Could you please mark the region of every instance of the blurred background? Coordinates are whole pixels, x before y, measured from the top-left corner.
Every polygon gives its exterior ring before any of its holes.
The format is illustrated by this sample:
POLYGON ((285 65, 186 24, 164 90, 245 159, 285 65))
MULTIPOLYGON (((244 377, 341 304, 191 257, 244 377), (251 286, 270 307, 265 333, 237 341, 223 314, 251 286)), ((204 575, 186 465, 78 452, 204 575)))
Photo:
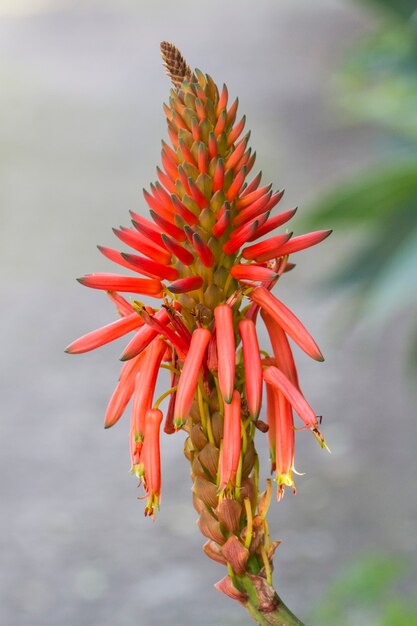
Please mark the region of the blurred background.
MULTIPOLYGON (((204 556, 191 502, 187 464, 182 455, 182 434, 163 439, 163 504, 155 522, 145 519, 135 480, 129 474, 128 419, 106 433, 101 426, 106 405, 118 377, 120 343, 74 358, 62 352, 75 337, 114 319, 114 309, 102 294, 81 287, 74 278, 92 271, 114 271, 94 246, 115 244, 110 227, 128 223, 128 209, 146 213, 140 190, 154 180, 165 130, 162 103, 170 88, 160 63, 159 42, 164 38, 177 44, 190 64, 210 73, 218 84, 227 82, 231 97, 238 95, 265 180, 286 189, 283 207, 300 206, 293 228, 298 235, 308 227, 336 229, 330 240, 297 256, 297 267, 279 286, 280 297, 305 321, 327 358, 321 365, 296 355, 304 390, 316 411, 324 416, 323 429, 333 454, 323 453, 307 433, 299 433, 296 461, 298 493, 270 506, 271 535, 283 541, 275 558, 274 583, 287 604, 309 624, 351 626, 416 624, 417 524, 416 316, 417 234, 417 5, 416 1, 284 0, 190 2, 111 0, 0 0, 0 256, 2 319, 0 330, 2 351, 0 623, 9 626, 101 626, 250 624, 242 610, 212 588, 224 570, 204 556)), ((259 445, 266 478, 268 454, 260 436, 259 445)))

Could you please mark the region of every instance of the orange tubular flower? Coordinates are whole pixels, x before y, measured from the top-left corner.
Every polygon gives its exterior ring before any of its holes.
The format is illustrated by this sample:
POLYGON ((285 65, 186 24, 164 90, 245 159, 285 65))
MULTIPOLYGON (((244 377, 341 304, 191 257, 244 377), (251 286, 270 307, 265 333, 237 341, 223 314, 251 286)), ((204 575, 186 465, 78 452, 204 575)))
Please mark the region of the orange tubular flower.
POLYGON ((299 388, 298 376, 291 348, 285 333, 281 326, 275 322, 275 321, 269 314, 262 310, 261 315, 266 326, 274 354, 275 362, 278 367, 297 388, 299 388))
POLYGON ((154 339, 146 350, 140 371, 136 376, 131 422, 131 434, 130 432, 131 448, 132 472, 138 473, 139 469, 140 455, 143 440, 145 433, 145 416, 147 411, 151 408, 155 387, 160 365, 166 349, 166 344, 164 340, 158 338, 154 339))
POLYGON ((326 446, 318 428, 317 418, 313 410, 300 392, 282 372, 277 368, 273 366, 268 366, 264 371, 263 376, 265 381, 274 387, 283 394, 305 424, 316 436, 323 447, 326 446))
POLYGON ((288 333, 301 349, 314 359, 318 361, 323 361, 324 359, 317 345, 314 340, 299 320, 285 305, 276 298, 265 288, 261 286, 253 290, 250 295, 251 300, 257 304, 262 308, 281 326, 284 331, 288 333))
MULTIPOLYGON (((250 134, 242 135, 246 118, 238 116, 238 99, 230 102, 226 86, 219 90, 211 77, 189 67, 177 49, 164 41, 161 45, 163 61, 173 85, 164 109, 167 120, 169 142, 162 142, 161 166, 157 168, 157 181, 143 191, 143 200, 150 209, 147 217, 131 211, 131 226, 114 229, 115 236, 129 249, 120 251, 100 245, 101 254, 133 275, 95 273, 78 280, 85 286, 105 291, 121 317, 69 344, 67 353, 84 353, 133 332, 122 351, 121 375, 106 410, 105 428, 113 426, 121 417, 133 396, 130 435, 131 467, 149 496, 144 513, 153 517, 159 506, 161 485, 160 434, 163 408, 165 416, 164 433, 171 434, 181 429, 187 434, 183 453, 190 462, 194 504, 200 517, 199 528, 210 538, 204 552, 213 559, 228 566, 228 577, 217 587, 250 608, 252 615, 264 624, 261 607, 270 606, 272 558, 276 543, 270 542, 265 518, 271 495, 271 482, 263 494, 259 492, 259 462, 255 444, 255 432, 268 437, 272 467, 278 483, 278 499, 286 486, 294 487, 292 479, 294 448, 293 408, 312 432, 324 447, 316 416, 302 394, 287 334, 306 354, 319 361, 324 360, 316 343, 298 318, 270 292, 295 266, 289 255, 321 242, 331 231, 322 231, 295 236, 279 228, 294 216, 295 208, 277 212, 275 207, 283 199, 283 190, 274 192, 271 184, 261 184, 262 173, 250 174, 256 159, 249 144, 250 134), (256 324, 259 309, 272 344, 273 358, 258 343, 256 324), (169 370, 167 390, 153 403, 156 380, 162 368, 169 370), (141 302, 142 295, 160 300, 152 309, 141 302), (263 380, 266 384, 266 424, 262 412, 263 380)), ((286 610, 281 601, 271 615, 274 623, 285 623, 286 610)))
POLYGON ((239 392, 235 390, 232 396, 232 400, 230 404, 225 404, 224 421, 224 429, 223 442, 221 450, 220 465, 220 488, 223 489, 230 484, 234 486, 239 464, 241 451, 241 400, 239 392))
POLYGON ((278 484, 277 497, 280 501, 284 495, 284 491, 286 486, 292 487, 294 494, 296 491, 292 477, 292 473, 294 464, 294 446, 295 442, 294 431, 293 414, 291 404, 281 392, 275 389, 274 392, 277 396, 276 407, 277 411, 276 418, 276 480, 278 484))
POLYGON ((258 418, 261 407, 262 399, 262 368, 255 324, 252 320, 241 320, 238 325, 239 333, 242 339, 244 366, 246 372, 251 372, 246 377, 245 386, 246 400, 248 405, 249 413, 255 422, 258 418))
POLYGON ((214 315, 216 327, 217 355, 218 359, 218 369, 219 385, 224 400, 227 404, 231 402, 234 388, 235 370, 235 345, 232 308, 226 304, 216 307, 214 311, 214 315))
POLYGON ((266 413, 268 428, 268 441, 271 464, 271 475, 276 469, 276 417, 279 411, 278 402, 278 398, 274 387, 266 382, 266 388, 267 402, 266 413))
POLYGON ((211 337, 211 333, 207 329, 199 328, 194 331, 187 356, 184 362, 178 385, 174 414, 174 425, 177 430, 183 426, 190 411, 194 397, 201 368, 207 347, 211 337))
POLYGON ((146 412, 145 419, 145 435, 142 454, 143 458, 144 486, 149 497, 145 509, 145 516, 151 515, 154 518, 155 510, 159 509, 161 486, 161 471, 160 448, 160 427, 163 416, 162 412, 158 409, 150 409, 146 412))

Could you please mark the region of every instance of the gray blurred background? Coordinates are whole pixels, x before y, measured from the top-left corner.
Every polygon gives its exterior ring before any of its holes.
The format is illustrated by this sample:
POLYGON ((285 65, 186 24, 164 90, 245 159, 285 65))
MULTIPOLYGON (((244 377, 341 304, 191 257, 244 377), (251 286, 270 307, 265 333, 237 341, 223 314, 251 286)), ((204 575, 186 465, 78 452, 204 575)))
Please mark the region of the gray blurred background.
MULTIPOLYGON (((170 88, 160 63, 159 42, 166 38, 180 47, 190 64, 210 73, 218 84, 227 82, 231 97, 238 95, 265 180, 285 189, 284 209, 298 204, 301 215, 329 185, 374 164, 387 147, 370 124, 348 127, 332 96, 332 83, 345 55, 357 39, 373 29, 378 18, 348 0, 170 1, 136 2, 129 0, 0 0, 0 259, 2 312, 1 441, 0 623, 5 626, 161 626, 168 623, 200 626, 250 624, 240 608, 212 587, 225 574, 220 566, 204 557, 190 497, 188 466, 182 455, 183 434, 163 439, 163 504, 155 522, 145 519, 135 480, 129 475, 128 414, 109 432, 102 428, 105 407, 117 380, 121 343, 76 358, 62 351, 73 338, 114 319, 114 310, 103 294, 81 287, 74 278, 90 271, 115 271, 99 254, 95 244, 117 245, 110 227, 128 223, 128 209, 146 213, 140 189, 154 179, 160 155, 160 139, 166 136, 162 104, 170 88)), ((378 336, 370 335, 368 326, 349 327, 343 321, 344 299, 317 286, 354 242, 351 234, 336 233, 328 242, 297 257, 297 269, 284 279, 279 294, 312 331, 327 358, 324 364, 310 363, 300 352, 296 355, 304 391, 315 410, 324 416, 323 429, 333 454, 324 453, 307 433, 299 433, 296 468, 307 475, 297 479, 298 493, 270 506, 271 535, 283 541, 276 555, 275 585, 288 605, 305 620, 322 599, 331 583, 356 559, 373 552, 415 559, 417 550, 416 425, 413 392, 402 361, 410 315, 400 313, 378 336)), ((265 477, 268 465, 266 447, 260 442, 265 477)))

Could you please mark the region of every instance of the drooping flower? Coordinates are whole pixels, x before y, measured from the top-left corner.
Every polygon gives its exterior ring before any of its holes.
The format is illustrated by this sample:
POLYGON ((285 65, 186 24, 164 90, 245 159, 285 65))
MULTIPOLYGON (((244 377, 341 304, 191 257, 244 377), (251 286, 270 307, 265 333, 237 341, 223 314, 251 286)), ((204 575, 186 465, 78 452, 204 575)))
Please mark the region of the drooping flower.
MULTIPOLYGON (((143 484, 149 498, 144 513, 152 516, 159 507, 161 486, 160 435, 163 413, 158 406, 169 396, 164 428, 167 435, 183 429, 187 434, 184 451, 191 464, 194 504, 200 516, 200 528, 209 539, 204 551, 217 562, 227 563, 236 576, 242 576, 249 562, 252 574, 263 568, 268 579, 273 550, 269 541, 265 519, 265 497, 258 494, 259 465, 254 441, 255 431, 268 432, 272 471, 276 473, 279 499, 286 486, 293 486, 294 442, 293 409, 324 446, 316 415, 302 394, 288 336, 313 359, 324 360, 317 344, 294 313, 270 292, 293 266, 287 256, 321 242, 331 231, 321 231, 294 237, 288 231, 273 233, 294 216, 295 208, 273 215, 274 208, 283 199, 283 191, 273 192, 271 184, 261 186, 261 172, 250 178, 256 157, 249 144, 250 133, 243 134, 246 118, 237 119, 238 100, 230 103, 226 85, 220 91, 210 76, 191 70, 175 47, 165 42, 161 46, 163 60, 174 86, 165 107, 170 145, 162 141, 161 166, 157 168, 157 180, 143 194, 150 219, 131 211, 132 227, 114 229, 117 238, 132 250, 119 251, 99 245, 100 252, 107 258, 135 275, 101 273, 88 275, 78 280, 84 285, 107 292, 121 318, 83 336, 66 348, 69 353, 84 353, 126 335, 130 335, 121 357, 123 363, 120 378, 106 410, 105 427, 111 427, 119 420, 133 396, 130 443, 132 469, 143 484), (258 310, 264 320, 272 346, 273 355, 260 348, 256 328, 258 310), (158 375, 162 369, 170 369, 170 387, 154 402, 153 398, 158 375), (267 392, 266 424, 261 419, 263 382, 267 392), (153 309, 135 298, 140 295, 151 296, 153 309), (132 299, 127 301, 120 293, 131 293, 132 299)), ((218 588, 242 600, 247 594, 234 588, 232 578, 224 579, 218 588)))

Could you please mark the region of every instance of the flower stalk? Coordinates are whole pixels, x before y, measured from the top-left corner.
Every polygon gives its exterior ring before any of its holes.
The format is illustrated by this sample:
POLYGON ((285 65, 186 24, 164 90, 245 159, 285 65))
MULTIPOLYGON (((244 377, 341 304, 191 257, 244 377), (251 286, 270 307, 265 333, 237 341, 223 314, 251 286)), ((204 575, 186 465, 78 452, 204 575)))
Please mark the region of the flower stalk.
POLYGON ((116 424, 132 398, 130 438, 131 467, 148 496, 144 514, 154 517, 160 505, 162 484, 160 450, 161 426, 165 412, 164 433, 185 432, 184 454, 190 463, 193 499, 200 530, 206 538, 204 553, 228 571, 215 588, 242 604, 260 625, 291 626, 301 623, 286 607, 272 587, 273 557, 279 542, 270 539, 266 516, 271 503, 272 481, 268 479, 265 491, 260 492, 256 438, 267 436, 278 501, 284 496, 285 487, 295 488, 292 476, 295 450, 294 412, 301 418, 302 430, 310 430, 324 448, 317 417, 301 391, 289 337, 312 359, 323 361, 319 347, 298 318, 270 291, 294 265, 287 256, 323 241, 331 231, 321 231, 295 237, 288 231, 258 241, 287 222, 296 213, 293 208, 272 216, 273 209, 283 199, 283 191, 273 192, 271 184, 261 186, 261 173, 249 178, 256 159, 249 144, 250 132, 242 136, 246 120, 243 116, 236 124, 238 99, 230 103, 226 85, 220 91, 210 76, 190 68, 173 44, 161 43, 162 61, 173 84, 168 103, 164 105, 170 143, 162 142, 161 167, 156 168, 158 180, 143 192, 151 220, 132 212, 132 227, 115 229, 116 236, 135 253, 98 247, 106 258, 141 277, 106 273, 88 275, 78 280, 87 287, 104 290, 116 306, 120 319, 80 337, 67 348, 68 353, 84 353, 133 332, 122 354, 123 367, 105 416, 106 429, 116 424), (259 310, 270 338, 273 354, 259 345, 257 328, 259 310), (166 391, 154 402, 154 392, 159 374, 166 369, 170 375, 166 391), (261 419, 264 383, 267 397, 266 422, 261 419), (152 298, 153 308, 135 299, 139 293, 152 298), (130 302, 121 293, 134 294, 130 302))

